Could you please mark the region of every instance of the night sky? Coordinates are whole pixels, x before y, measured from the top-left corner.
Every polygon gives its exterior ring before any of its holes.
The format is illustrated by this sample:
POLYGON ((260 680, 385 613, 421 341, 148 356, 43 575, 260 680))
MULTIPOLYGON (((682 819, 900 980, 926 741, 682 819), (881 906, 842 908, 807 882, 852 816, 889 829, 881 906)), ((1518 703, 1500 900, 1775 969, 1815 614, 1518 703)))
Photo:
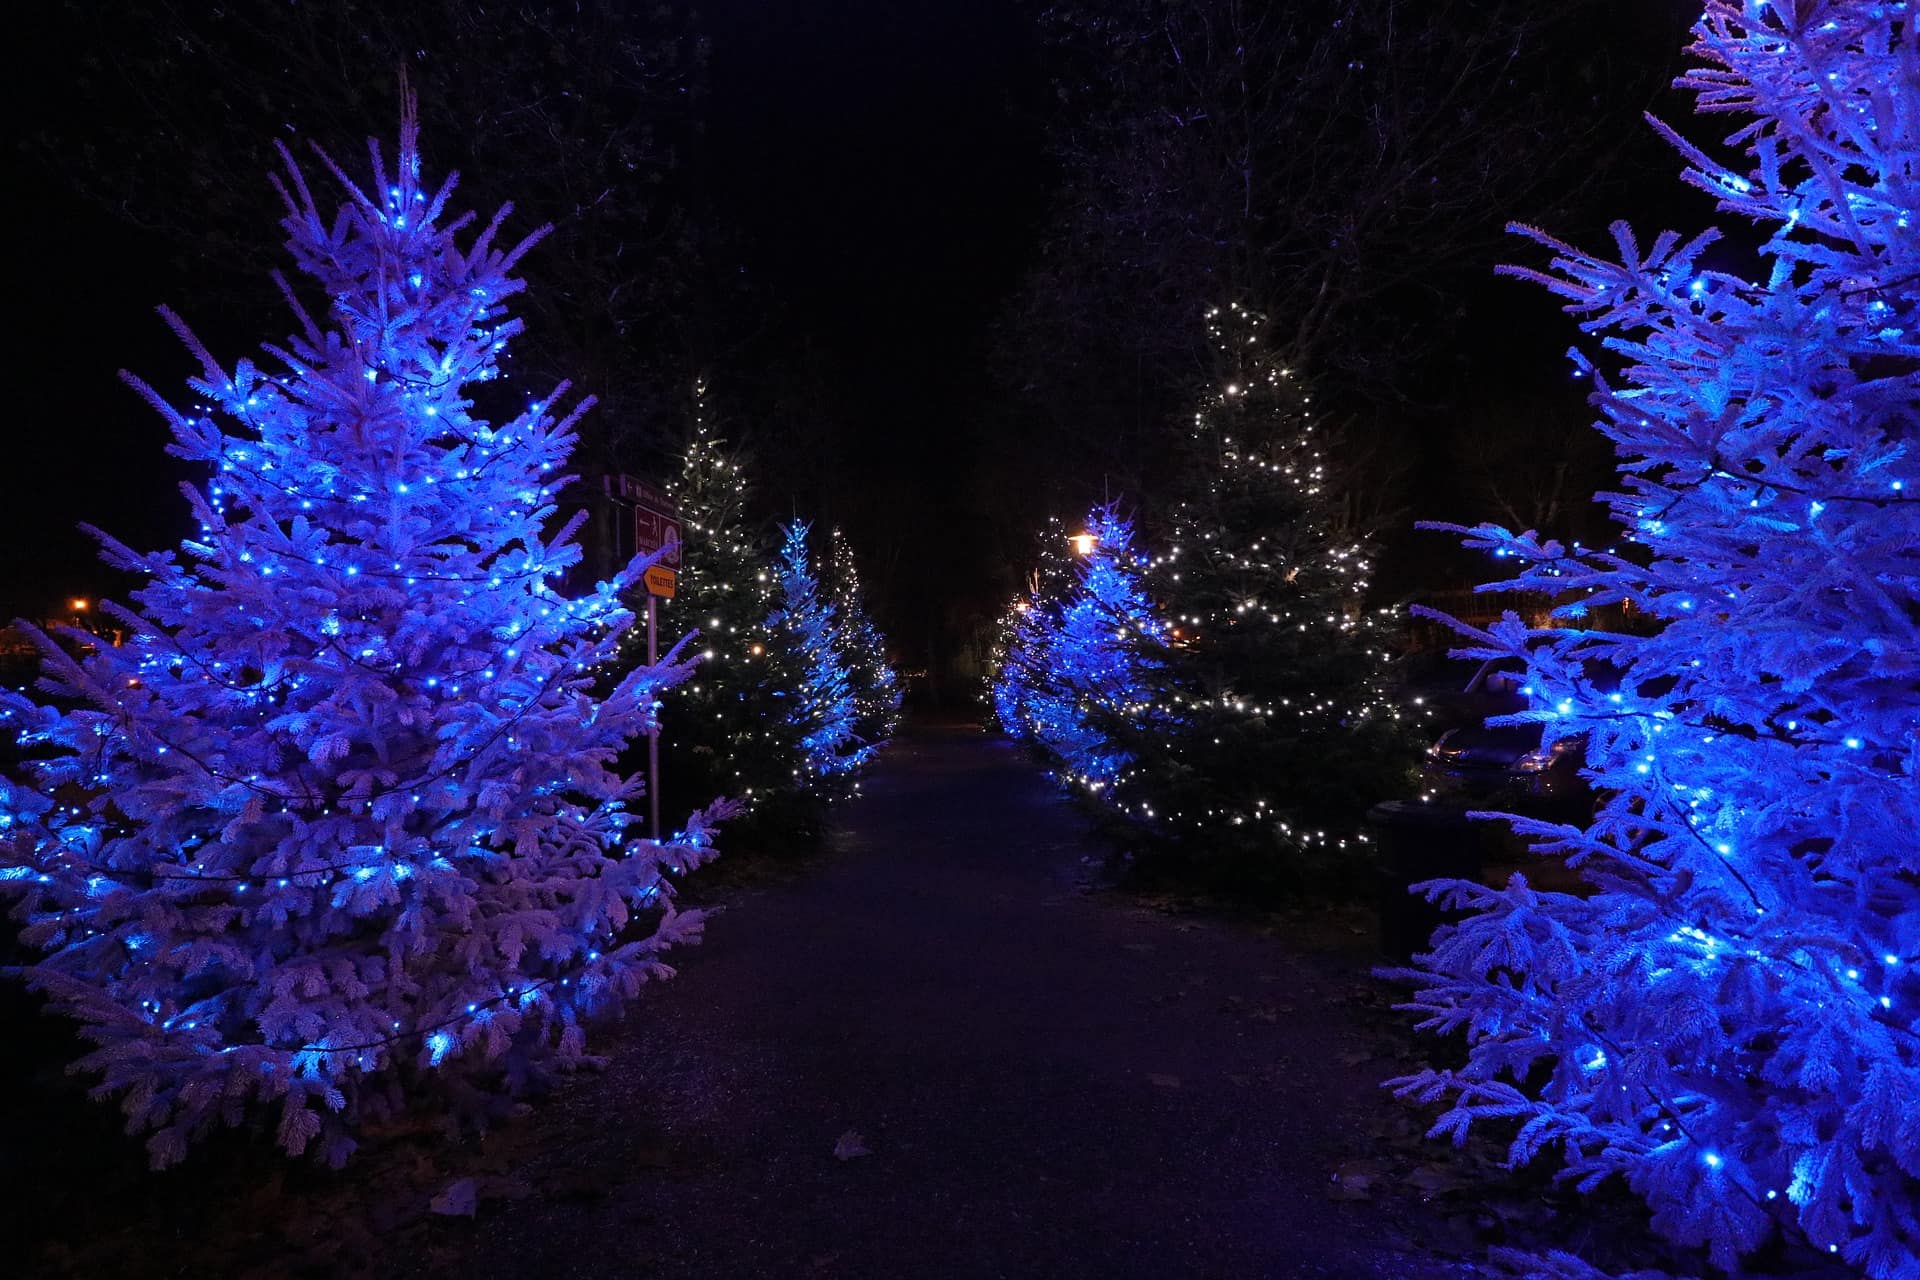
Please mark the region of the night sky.
MULTIPOLYGON (((952 649, 957 628, 990 608, 1015 567, 995 564, 979 526, 993 497, 987 333, 994 316, 1031 261, 1055 177, 1042 137, 1048 87, 1035 34, 1020 8, 1003 0, 927 0, 923 3, 719 0, 704 13, 712 37, 707 184, 716 215, 742 231, 740 269, 780 305, 775 321, 787 351, 802 350, 834 426, 818 440, 781 442, 771 453, 812 458, 808 476, 762 475, 770 494, 792 494, 799 513, 846 526, 866 561, 868 584, 908 666, 952 649)), ((224 358, 243 353, 264 334, 225 333, 197 302, 193 269, 135 226, 75 194, 39 155, 12 152, 21 229, 10 239, 16 324, 0 535, 0 609, 41 616, 58 600, 109 584, 77 522, 97 522, 138 548, 171 543, 186 530, 177 469, 163 456, 163 426, 114 376, 123 365, 176 392, 189 364, 151 310, 166 301, 193 318, 224 358)), ((1476 378, 1524 367, 1549 378, 1573 333, 1536 290, 1490 277, 1470 302, 1477 333, 1466 341, 1476 378)), ((27 33, 15 48, 17 116, 82 139, 98 124, 66 87, 65 69, 77 52, 27 33)), ((1678 51, 1674 16, 1653 2, 1630 7, 1669 57, 1678 51)), ((1674 162, 1650 165, 1647 185, 1672 197, 1674 162)), ((526 271, 538 288, 537 256, 526 271)))
POLYGON ((976 596, 998 577, 978 530, 972 483, 987 405, 986 342, 990 319, 1026 264, 1049 184, 1035 102, 1045 88, 1029 26, 1004 0, 940 0, 922 5, 859 0, 831 5, 727 0, 715 8, 713 153, 729 160, 715 178, 726 206, 748 226, 763 283, 792 310, 791 322, 816 342, 831 401, 843 416, 835 456, 821 516, 844 523, 871 564, 869 586, 885 592, 892 632, 923 643, 937 631, 951 598, 976 596))
MULTIPOLYGON (((896 624, 917 631, 945 588, 924 590, 909 580, 975 589, 985 575, 961 508, 972 463, 968 433, 982 405, 985 329, 1001 296, 1016 280, 1046 196, 1046 171, 1031 105, 1042 83, 1029 29, 1009 5, 963 0, 908 6, 864 0, 832 6, 723 0, 711 8, 710 182, 719 217, 745 231, 745 269, 781 304, 784 339, 803 346, 838 425, 838 436, 816 442, 831 480, 824 490, 809 482, 802 513, 847 524, 872 564, 869 579, 897 582, 896 624)), ((11 242, 21 333, 11 345, 16 392, 9 434, 8 500, 0 506, 0 606, 36 616, 67 594, 96 592, 107 580, 75 523, 97 522, 138 547, 171 542, 185 530, 175 486, 187 473, 167 466, 162 425, 114 376, 123 365, 174 391, 189 367, 151 309, 163 301, 182 310, 228 358, 260 335, 236 334, 222 347, 218 319, 195 307, 195 285, 154 238, 74 194, 37 156, 11 153, 16 189, 39 194, 16 207, 28 225, 11 242)), ((16 108, 35 122, 83 139, 98 125, 64 87, 64 69, 78 52, 45 41, 20 65, 16 108)), ((785 492, 784 476, 767 474, 765 488, 785 492)), ((538 288, 538 256, 527 271, 538 288)))

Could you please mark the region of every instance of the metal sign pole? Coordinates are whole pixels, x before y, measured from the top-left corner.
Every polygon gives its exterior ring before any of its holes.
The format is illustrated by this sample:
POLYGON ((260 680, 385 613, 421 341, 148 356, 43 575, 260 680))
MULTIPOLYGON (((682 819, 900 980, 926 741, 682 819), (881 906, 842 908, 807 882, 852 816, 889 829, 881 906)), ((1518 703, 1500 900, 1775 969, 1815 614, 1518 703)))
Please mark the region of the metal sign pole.
MULTIPOLYGON (((648 762, 649 775, 648 786, 651 837, 657 843, 661 838, 660 815, 660 779, 658 710, 652 717, 649 731, 648 762)), ((648 663, 651 668, 658 663, 657 636, 658 598, 649 591, 647 599, 647 632, 648 663)))
MULTIPOLYGON (((647 594, 647 665, 658 665, 658 600, 674 596, 681 560, 678 504, 671 494, 628 474, 606 476, 602 485, 618 512, 623 512, 632 532, 631 556, 656 558, 645 570, 642 581, 647 594)), ((650 837, 657 842, 661 839, 660 802, 659 728, 656 708, 654 721, 648 731, 648 788, 650 837)))

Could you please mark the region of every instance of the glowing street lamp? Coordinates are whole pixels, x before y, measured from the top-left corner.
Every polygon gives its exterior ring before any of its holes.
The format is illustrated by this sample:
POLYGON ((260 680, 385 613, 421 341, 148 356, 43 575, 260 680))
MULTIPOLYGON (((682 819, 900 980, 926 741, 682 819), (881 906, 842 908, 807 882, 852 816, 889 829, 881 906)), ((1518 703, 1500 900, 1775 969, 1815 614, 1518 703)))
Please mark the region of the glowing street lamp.
POLYGON ((1096 545, 1096 537, 1090 532, 1084 532, 1072 535, 1069 539, 1073 546, 1075 553, 1083 557, 1091 555, 1096 545))
POLYGON ((90 603, 88 599, 76 597, 71 599, 69 603, 71 610, 75 613, 84 613, 89 609, 90 603))

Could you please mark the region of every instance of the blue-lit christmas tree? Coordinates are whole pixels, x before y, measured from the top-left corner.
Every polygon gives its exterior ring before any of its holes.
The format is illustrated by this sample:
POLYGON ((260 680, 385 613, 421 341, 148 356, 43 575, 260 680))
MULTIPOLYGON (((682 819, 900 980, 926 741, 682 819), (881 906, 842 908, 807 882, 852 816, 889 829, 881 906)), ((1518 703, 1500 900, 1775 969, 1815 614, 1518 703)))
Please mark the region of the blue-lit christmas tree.
POLYGON ((1014 739, 1028 740, 1032 739, 1029 700, 1034 674, 1020 661, 1034 650, 1033 639, 1026 633, 1027 617, 1034 607, 1030 596, 1024 595, 1015 598, 996 620, 993 641, 987 658, 983 694, 987 724, 1014 739))
POLYGON ((1012 738, 1036 743, 1035 701, 1048 682, 1046 659, 1048 637, 1057 623, 1059 607, 1074 585, 1074 570, 1068 555, 1068 534, 1058 517, 1049 517, 1039 537, 1038 553, 1024 590, 1012 601, 997 621, 986 673, 986 699, 994 725, 1012 738))
POLYGON ((325 212, 290 155, 282 183, 287 240, 303 282, 283 285, 298 331, 263 360, 223 366, 168 312, 201 366, 182 408, 130 377, 171 426, 173 453, 213 473, 185 491, 201 532, 177 553, 139 554, 100 534, 109 562, 144 578, 129 608, 105 605, 129 639, 73 659, 45 640, 47 703, 8 692, 0 709, 30 761, 0 788, 0 877, 38 959, 24 975, 97 1046, 76 1064, 119 1101, 158 1165, 176 1162, 207 1129, 272 1107, 282 1147, 344 1160, 357 1124, 404 1101, 406 1083, 427 1072, 459 1081, 459 1094, 524 1085, 584 1054, 583 1020, 670 972, 662 953, 698 936, 698 913, 675 913, 668 876, 708 857, 704 817, 664 847, 628 834, 641 784, 609 768, 625 743, 648 728, 661 690, 687 674, 675 663, 633 669, 601 698, 591 685, 632 619, 618 600, 634 569, 578 600, 559 597, 549 583, 578 559, 573 521, 555 529, 556 500, 585 400, 561 411, 565 386, 533 399, 493 382, 520 323, 509 316, 516 266, 537 237, 500 247, 504 209, 482 227, 447 212, 454 181, 424 185, 410 109, 391 171, 373 145, 373 186, 362 189, 327 159, 344 192, 339 212, 325 212), (513 407, 489 421, 475 400, 513 407))
POLYGON ((777 606, 768 621, 794 650, 802 669, 798 701, 788 715, 800 732, 801 755, 795 781, 802 787, 832 797, 851 790, 854 776, 868 763, 874 748, 857 737, 858 708, 848 671, 844 639, 833 606, 824 597, 811 566, 808 545, 810 526, 798 519, 785 526, 783 544, 776 564, 777 606))
POLYGON ((1713 0, 1695 30, 1698 67, 1683 78, 1702 110, 1740 117, 1721 159, 1678 138, 1690 181, 1764 234, 1757 267, 1741 271, 1710 234, 1639 241, 1621 224, 1611 259, 1528 232, 1554 254, 1547 273, 1522 272, 1558 292, 1607 354, 1589 365, 1600 424, 1623 460, 1611 511, 1634 539, 1617 554, 1587 552, 1487 526, 1469 541, 1520 563, 1516 586, 1630 606, 1657 625, 1647 637, 1587 630, 1581 605, 1561 610, 1565 628, 1532 632, 1513 616, 1475 637, 1475 653, 1525 658, 1538 721, 1552 737, 1584 732, 1588 771, 1604 799, 1588 828, 1516 823, 1544 849, 1584 868, 1591 897, 1456 884, 1448 894, 1476 914, 1436 939, 1415 1005, 1435 1030, 1465 1032, 1468 1063, 1401 1081, 1410 1094, 1451 1104, 1436 1131, 1456 1134, 1485 1119, 1517 1123, 1516 1161, 1556 1147, 1570 1175, 1590 1185, 1617 1174, 1649 1202, 1661 1231, 1708 1248, 1723 1269, 1782 1232, 1882 1280, 1920 1277, 1920 457, 1920 49, 1912 6, 1890 0, 1713 0))
POLYGON ((1030 595, 1016 598, 996 621, 994 641, 987 660, 984 694, 988 723, 1013 739, 1033 741, 1032 695, 1042 674, 1029 665, 1039 651, 1040 640, 1034 633, 1035 620, 1030 617, 1036 606, 1030 595))
POLYGON ((1117 733, 1122 723, 1151 733, 1161 714, 1152 704, 1150 675, 1161 663, 1168 632, 1142 590, 1145 558, 1135 549, 1132 523, 1110 502, 1090 512, 1086 532, 1076 537, 1082 555, 1071 585, 1058 600, 1032 600, 1017 620, 996 690, 996 702, 1004 704, 1003 721, 1012 717, 1059 765, 1063 778, 1095 794, 1107 792, 1132 758, 1117 733))
POLYGON ((840 623, 850 687, 856 707, 855 737, 875 750, 891 739, 898 727, 902 706, 902 694, 896 673, 886 656, 886 640, 869 611, 851 544, 837 526, 830 531, 826 579, 828 596, 840 623))

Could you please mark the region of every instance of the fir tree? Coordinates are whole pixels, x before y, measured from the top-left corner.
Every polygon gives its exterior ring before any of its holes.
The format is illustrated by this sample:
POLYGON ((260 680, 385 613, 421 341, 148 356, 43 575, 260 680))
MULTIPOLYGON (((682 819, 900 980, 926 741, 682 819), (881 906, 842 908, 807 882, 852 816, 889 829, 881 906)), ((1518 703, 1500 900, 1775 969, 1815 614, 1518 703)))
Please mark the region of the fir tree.
POLYGON ((31 755, 19 778, 0 785, 0 886, 12 891, 24 941, 44 953, 24 974, 96 1044, 77 1064, 121 1103, 157 1165, 173 1163, 208 1128, 274 1104, 283 1148, 345 1159, 355 1124, 396 1104, 404 1081, 428 1070, 471 1084, 519 1086, 583 1055, 582 1020, 670 972, 662 952, 699 934, 698 913, 675 913, 668 875, 708 856, 702 815, 669 846, 628 837, 640 784, 608 767, 684 667, 637 667, 598 700, 589 685, 632 619, 617 598, 636 567, 578 600, 558 597, 548 582, 578 560, 573 521, 549 535, 582 401, 558 414, 564 385, 492 426, 474 406, 520 327, 506 307, 523 286, 511 273, 540 232, 506 250, 495 245, 505 209, 471 237, 471 218, 446 216, 454 180, 423 186, 410 105, 392 173, 373 146, 374 186, 362 190, 326 159, 345 196, 337 216, 325 216, 290 154, 282 184, 288 245, 320 313, 282 281, 300 330, 264 362, 222 367, 171 312, 162 312, 201 363, 187 410, 129 378, 170 424, 174 453, 213 472, 184 491, 202 528, 181 552, 140 554, 100 534, 108 562, 145 578, 131 608, 103 605, 127 630, 127 643, 72 658, 42 636, 51 703, 0 693, 0 711, 31 755))
POLYGON ((886 638, 871 618, 851 546, 839 528, 830 530, 827 576, 829 598, 841 623, 850 686, 856 706, 855 736, 876 750, 892 738, 898 727, 903 700, 897 676, 886 655, 886 638))
POLYGON ((988 659, 987 698, 995 724, 1010 737, 1036 743, 1035 699, 1048 682, 1047 639, 1057 622, 1060 607, 1073 586, 1075 573, 1067 551, 1069 544, 1066 529, 1057 517, 1049 517, 1039 537, 1038 554, 1024 591, 1012 601, 996 625, 995 640, 988 659))
POLYGON ((1225 376, 1194 413, 1186 496, 1173 510, 1171 548, 1154 560, 1146 583, 1168 622, 1170 643, 1149 678, 1156 715, 1117 722, 1112 729, 1136 760, 1115 787, 1114 803, 1174 840, 1173 857, 1207 864, 1218 874, 1273 883, 1352 877, 1363 870, 1361 820, 1367 806, 1406 791, 1417 749, 1387 689, 1393 614, 1364 605, 1372 551, 1364 535, 1345 527, 1325 432, 1311 415, 1310 397, 1266 351, 1263 318, 1236 305, 1209 315, 1209 330, 1225 376))
POLYGON ((868 761, 874 749, 856 736, 857 709, 848 671, 844 638, 833 606, 825 600, 810 564, 807 523, 796 520, 786 526, 776 570, 777 604, 768 625, 783 634, 803 665, 797 705, 789 713, 789 725, 800 733, 801 756, 795 779, 802 788, 833 798, 851 789, 852 778, 868 761))
POLYGON ((984 694, 989 725, 1012 738, 1031 741, 1034 736, 1030 707, 1033 686, 1038 674, 1027 663, 1039 646, 1029 616, 1038 605, 1034 592, 1016 597, 996 620, 994 639, 988 655, 984 694))
POLYGON ((1065 779, 1095 794, 1107 793, 1133 760, 1127 747, 1120 742, 1116 727, 1125 723, 1148 733, 1160 723, 1150 701, 1149 675, 1161 661, 1169 631, 1155 615, 1142 587, 1145 559, 1134 547, 1132 523, 1111 503, 1090 511, 1086 533, 1077 537, 1084 549, 1071 588, 1057 601, 1040 602, 1023 616, 1005 668, 1006 695, 1010 713, 1020 719, 1033 739, 1057 762, 1065 779))
POLYGON ((1582 607, 1563 608, 1564 629, 1531 632, 1514 616, 1474 636, 1476 654, 1525 657, 1546 734, 1585 733, 1587 769, 1604 799, 1587 829, 1517 821, 1516 828, 1585 868, 1592 897, 1538 892, 1518 876, 1501 890, 1453 883, 1445 893, 1477 914, 1437 936, 1416 1004, 1436 1031, 1463 1031, 1472 1046, 1466 1066, 1400 1081, 1408 1093, 1452 1103, 1435 1130, 1458 1136, 1479 1120, 1517 1121, 1516 1161, 1553 1146, 1585 1186, 1619 1174, 1653 1207, 1655 1225, 1729 1269, 1782 1229, 1882 1280, 1920 1277, 1920 704, 1920 232, 1920 57, 1910 5, 1876 0, 1712 1, 1694 31, 1699 67, 1682 78, 1703 110, 1741 115, 1724 163, 1669 132, 1687 160, 1689 181, 1765 232, 1757 271, 1738 272, 1711 251, 1715 236, 1662 234, 1645 246, 1618 224, 1615 260, 1527 232, 1555 255, 1545 282, 1611 354, 1603 367, 1575 354, 1621 462, 1621 492, 1605 497, 1637 545, 1602 554, 1485 526, 1469 542, 1520 562, 1516 586, 1628 604, 1659 623, 1652 636, 1610 635, 1584 627, 1582 607))
MULTIPOLYGON (((670 691, 663 715, 663 783, 685 808, 724 794, 747 810, 731 829, 736 843, 742 832, 755 844, 769 821, 789 840, 814 826, 804 807, 792 804, 796 770, 802 766, 801 731, 789 712, 799 703, 805 668, 788 632, 768 624, 776 603, 771 563, 749 517, 751 490, 747 460, 714 434, 705 416, 705 388, 696 387, 695 426, 683 452, 680 472, 668 488, 681 507, 682 567, 674 599, 665 606, 664 619, 675 627, 697 629, 700 663, 692 678, 670 691)), ((632 662, 645 651, 629 639, 626 661, 632 662)))

